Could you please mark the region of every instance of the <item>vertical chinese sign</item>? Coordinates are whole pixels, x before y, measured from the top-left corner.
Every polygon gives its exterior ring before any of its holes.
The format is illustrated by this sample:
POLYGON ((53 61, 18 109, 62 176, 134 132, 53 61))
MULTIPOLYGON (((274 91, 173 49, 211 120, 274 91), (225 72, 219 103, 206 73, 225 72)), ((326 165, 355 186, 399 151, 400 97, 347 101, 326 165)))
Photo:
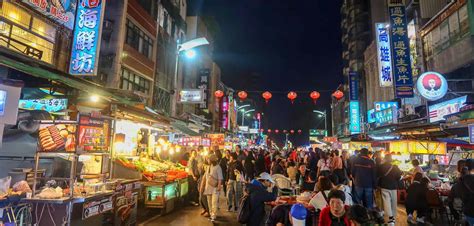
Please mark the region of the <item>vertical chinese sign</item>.
POLYGON ((350 100, 353 101, 353 100, 356 101, 358 100, 359 88, 359 80, 357 72, 349 72, 349 76, 350 84, 349 88, 350 94, 350 100))
POLYGON ((349 129, 351 134, 357 134, 361 133, 360 111, 359 101, 350 101, 349 109, 350 111, 350 122, 349 129))
POLYGON ((388 0, 389 2, 388 6, 390 18, 391 39, 392 43, 393 61, 393 68, 395 83, 395 96, 398 98, 411 98, 414 96, 412 72, 408 34, 407 29, 407 23, 405 7, 403 0, 388 0))
POLYGON ((203 104, 202 102, 199 106, 200 109, 208 109, 209 91, 209 80, 210 70, 206 68, 207 69, 200 69, 199 73, 199 77, 197 82, 197 86, 198 88, 203 90, 204 95, 203 96, 203 104))
POLYGON ((105 0, 79 0, 76 15, 76 21, 74 29, 74 34, 71 55, 71 60, 69 68, 69 72, 71 75, 86 76, 97 76, 98 60, 100 48, 100 43, 101 37, 103 16, 105 7, 105 0))
POLYGON ((388 31, 389 27, 388 23, 376 23, 376 38, 378 58, 378 63, 379 83, 381 87, 392 87, 393 83, 392 66, 392 52, 390 46, 390 36, 388 31))

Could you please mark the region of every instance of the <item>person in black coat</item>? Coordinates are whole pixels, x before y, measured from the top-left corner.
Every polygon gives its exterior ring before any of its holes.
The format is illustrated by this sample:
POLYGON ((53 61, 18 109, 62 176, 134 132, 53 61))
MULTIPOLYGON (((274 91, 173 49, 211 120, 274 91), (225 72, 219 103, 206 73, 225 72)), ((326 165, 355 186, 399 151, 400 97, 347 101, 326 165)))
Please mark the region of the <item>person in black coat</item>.
POLYGON ((413 214, 416 209, 417 212, 417 221, 420 223, 424 223, 424 218, 428 210, 428 202, 426 194, 428 193, 428 186, 429 180, 423 177, 422 173, 416 173, 414 177, 413 183, 408 187, 407 191, 407 195, 405 204, 406 210, 408 217, 408 222, 414 223, 413 218, 413 214))
POLYGON ((254 180, 255 172, 254 160, 255 161, 253 154, 251 150, 247 150, 249 151, 246 151, 247 155, 244 162, 245 177, 246 181, 251 181, 253 178, 254 180))
POLYGON ((265 162, 265 152, 262 148, 257 155, 257 157, 255 163, 255 170, 257 175, 258 175, 266 171, 265 162))
POLYGON ((274 186, 274 182, 269 174, 265 172, 265 173, 260 174, 259 178, 254 180, 246 186, 246 191, 249 195, 250 201, 250 215, 248 223, 245 225, 250 226, 260 226, 264 219, 265 215, 265 202, 270 202, 276 200, 278 192, 278 187, 274 186), (273 185, 272 192, 268 192, 266 188, 272 187, 273 185))

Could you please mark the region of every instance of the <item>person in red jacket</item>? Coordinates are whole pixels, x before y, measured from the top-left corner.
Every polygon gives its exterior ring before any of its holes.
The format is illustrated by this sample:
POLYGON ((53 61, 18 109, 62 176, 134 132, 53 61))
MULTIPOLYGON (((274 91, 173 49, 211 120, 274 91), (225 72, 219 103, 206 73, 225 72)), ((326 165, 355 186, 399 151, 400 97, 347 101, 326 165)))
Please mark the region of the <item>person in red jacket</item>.
POLYGON ((345 205, 345 192, 338 190, 332 190, 328 195, 327 199, 329 204, 328 206, 322 209, 319 218, 319 226, 350 226, 351 224, 347 215, 350 206, 345 205))

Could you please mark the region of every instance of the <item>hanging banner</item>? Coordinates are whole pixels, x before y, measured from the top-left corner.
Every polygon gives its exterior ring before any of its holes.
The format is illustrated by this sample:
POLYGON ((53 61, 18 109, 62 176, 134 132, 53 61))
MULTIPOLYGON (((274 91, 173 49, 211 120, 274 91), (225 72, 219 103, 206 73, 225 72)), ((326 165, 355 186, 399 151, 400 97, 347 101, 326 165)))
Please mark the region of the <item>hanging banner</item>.
POLYGON ((349 72, 350 88, 349 86, 350 94, 350 98, 351 102, 352 100, 357 101, 358 99, 358 94, 359 80, 357 72, 349 72))
POLYGON ((410 98, 414 96, 412 72, 410 57, 410 49, 407 28, 406 9, 402 0, 389 0, 388 8, 389 10, 391 35, 393 58, 393 71, 395 82, 395 96, 398 98, 410 98))
POLYGON ((208 108, 209 90, 209 81, 210 69, 206 69, 208 68, 204 69, 200 69, 199 74, 199 76, 197 82, 197 88, 203 90, 203 99, 200 105, 199 106, 200 109, 206 109, 208 108))
POLYGON ((350 112, 350 133, 352 134, 356 134, 361 133, 360 111, 359 101, 350 101, 350 106, 349 104, 350 112))
POLYGON ((378 63, 379 83, 381 87, 390 87, 393 85, 392 64, 391 65, 392 59, 392 53, 390 45, 390 36, 388 31, 389 23, 376 23, 376 41, 377 45, 378 63))
POLYGON ((69 72, 71 75, 84 76, 97 76, 98 60, 100 48, 103 18, 105 6, 105 1, 101 0, 79 0, 76 16, 76 21, 74 29, 72 50, 71 51, 71 62, 69 68, 69 72))

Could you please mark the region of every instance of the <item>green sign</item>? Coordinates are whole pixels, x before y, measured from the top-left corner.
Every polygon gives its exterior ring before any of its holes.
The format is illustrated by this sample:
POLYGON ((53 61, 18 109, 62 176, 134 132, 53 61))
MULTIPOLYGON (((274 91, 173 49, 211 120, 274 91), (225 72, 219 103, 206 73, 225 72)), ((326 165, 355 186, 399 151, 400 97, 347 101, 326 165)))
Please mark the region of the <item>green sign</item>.
POLYGON ((326 130, 316 129, 310 129, 309 131, 310 137, 313 136, 313 137, 316 136, 327 136, 327 132, 326 130))

